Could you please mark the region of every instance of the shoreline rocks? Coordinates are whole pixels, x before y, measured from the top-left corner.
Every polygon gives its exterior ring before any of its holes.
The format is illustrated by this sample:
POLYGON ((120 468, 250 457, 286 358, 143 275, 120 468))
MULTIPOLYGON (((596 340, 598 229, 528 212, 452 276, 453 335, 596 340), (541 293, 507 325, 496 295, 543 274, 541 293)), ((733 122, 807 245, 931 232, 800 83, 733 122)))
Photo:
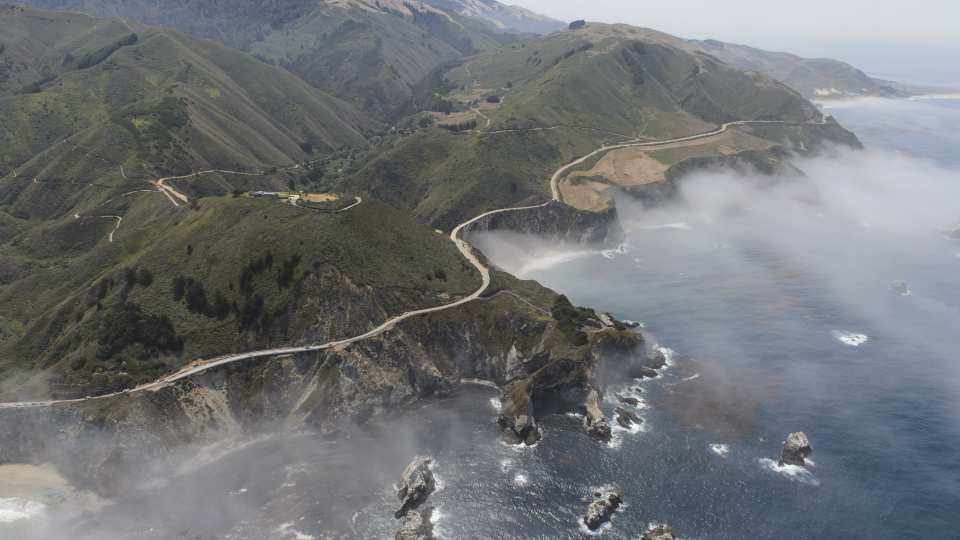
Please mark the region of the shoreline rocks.
POLYGON ((616 418, 615 418, 617 423, 622 427, 626 429, 630 429, 635 425, 640 425, 643 421, 639 416, 621 407, 615 409, 616 418))
POLYGON ((611 520, 613 515, 623 503, 621 495, 616 492, 611 492, 607 493, 595 493, 594 496, 598 498, 590 504, 584 516, 583 521, 589 530, 595 531, 611 520))
POLYGON ((397 489, 397 498, 401 501, 401 505, 394 515, 398 519, 404 517, 412 510, 423 504, 436 488, 435 478, 430 468, 432 460, 426 457, 418 456, 407 466, 402 475, 401 481, 397 489))
POLYGON ((804 432, 796 432, 790 434, 784 444, 779 462, 780 467, 786 464, 802 466, 806 466, 806 459, 813 451, 808 438, 804 432))
POLYGON ((660 349, 656 349, 647 354, 643 360, 635 363, 630 366, 628 372, 628 376, 633 379, 649 379, 659 377, 659 370, 663 369, 667 364, 667 358, 665 353, 660 349))
POLYGON ((675 540, 675 538, 672 530, 669 526, 663 525, 658 525, 645 532, 641 538, 641 540, 675 540))
POLYGON ((599 392, 595 389, 591 389, 584 403, 585 411, 583 422, 584 427, 588 434, 595 439, 602 442, 609 442, 612 437, 612 430, 599 405, 600 401, 599 392))
POLYGON ((403 518, 400 528, 395 533, 394 540, 434 540, 432 517, 434 510, 432 507, 426 507, 420 510, 409 511, 403 518))

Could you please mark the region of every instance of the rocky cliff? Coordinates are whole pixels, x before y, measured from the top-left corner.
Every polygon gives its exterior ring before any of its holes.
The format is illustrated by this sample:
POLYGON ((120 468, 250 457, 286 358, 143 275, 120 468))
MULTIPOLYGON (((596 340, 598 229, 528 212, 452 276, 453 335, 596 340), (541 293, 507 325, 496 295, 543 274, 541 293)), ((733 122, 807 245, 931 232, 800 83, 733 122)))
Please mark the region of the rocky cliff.
POLYGON ((640 336, 605 326, 590 328, 588 343, 575 345, 547 310, 511 294, 498 294, 457 310, 406 321, 383 336, 335 350, 236 363, 151 392, 130 393, 107 399, 40 409, 0 409, 0 463, 51 462, 77 486, 108 494, 122 490, 129 473, 149 463, 173 459, 175 448, 283 427, 304 427, 334 432, 342 422, 365 422, 375 416, 388 416, 422 399, 454 393, 463 379, 484 379, 506 389, 500 425, 514 425, 521 412, 532 420, 542 406, 545 411, 561 402, 575 408, 592 388, 595 365, 603 357, 617 358, 643 343, 640 336))

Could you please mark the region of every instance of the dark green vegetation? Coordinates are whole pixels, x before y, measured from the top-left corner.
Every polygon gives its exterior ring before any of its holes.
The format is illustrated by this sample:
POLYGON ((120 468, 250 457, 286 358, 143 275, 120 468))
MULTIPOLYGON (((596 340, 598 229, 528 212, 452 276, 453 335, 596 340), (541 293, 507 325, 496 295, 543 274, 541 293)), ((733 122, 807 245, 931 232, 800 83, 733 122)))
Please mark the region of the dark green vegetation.
MULTIPOLYGON (((480 277, 449 241, 403 213, 371 201, 342 214, 311 211, 262 199, 215 197, 201 199, 193 210, 175 210, 160 195, 147 195, 126 209, 128 226, 113 245, 103 240, 103 226, 97 232, 102 239, 72 253, 52 253, 29 245, 30 232, 15 236, 2 244, 9 270, 0 286, 0 326, 10 333, 0 344, 2 367, 48 371, 53 377, 53 388, 64 395, 106 385, 116 388, 154 378, 190 360, 234 352, 303 343, 323 342, 359 334, 404 311, 443 304, 477 289, 480 277)), ((70 238, 86 234, 81 224, 71 224, 58 233, 70 238)))

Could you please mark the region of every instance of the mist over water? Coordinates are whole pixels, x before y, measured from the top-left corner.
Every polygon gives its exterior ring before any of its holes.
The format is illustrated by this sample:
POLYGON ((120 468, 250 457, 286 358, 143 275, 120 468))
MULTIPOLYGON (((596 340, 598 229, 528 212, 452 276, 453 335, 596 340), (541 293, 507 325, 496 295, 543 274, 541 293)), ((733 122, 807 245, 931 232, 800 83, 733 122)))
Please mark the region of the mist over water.
POLYGON ((575 302, 644 323, 650 336, 674 351, 669 367, 657 380, 617 382, 607 389, 603 409, 611 417, 619 395, 639 400, 632 410, 644 420, 640 430, 616 429, 612 444, 597 444, 584 433, 578 417, 557 414, 543 419, 544 438, 535 448, 508 448, 498 439, 496 391, 470 387, 459 395, 328 437, 318 433, 282 433, 185 452, 176 471, 145 469, 134 491, 87 513, 68 505, 14 507, 32 516, 0 524, 0 538, 163 539, 167 538, 301 540, 336 538, 393 538, 394 483, 415 454, 432 455, 441 489, 429 499, 437 509, 439 538, 585 538, 578 523, 595 489, 616 485, 627 503, 602 537, 636 540, 651 522, 668 522, 684 539, 803 538, 950 538, 960 525, 960 344, 960 243, 942 233, 960 221, 960 175, 954 131, 939 132, 929 107, 943 107, 945 119, 956 104, 861 101, 828 110, 863 138, 871 150, 797 162, 808 178, 788 183, 715 171, 699 174, 682 183, 682 202, 650 211, 627 199, 617 201, 627 241, 618 249, 563 245, 515 234, 492 234, 471 238, 496 265, 565 293, 575 302), (806 431, 814 447, 814 467, 780 467, 774 462, 788 432, 806 431), (918 141, 911 127, 898 136, 879 127, 892 124, 891 114, 917 120, 933 142, 918 141))

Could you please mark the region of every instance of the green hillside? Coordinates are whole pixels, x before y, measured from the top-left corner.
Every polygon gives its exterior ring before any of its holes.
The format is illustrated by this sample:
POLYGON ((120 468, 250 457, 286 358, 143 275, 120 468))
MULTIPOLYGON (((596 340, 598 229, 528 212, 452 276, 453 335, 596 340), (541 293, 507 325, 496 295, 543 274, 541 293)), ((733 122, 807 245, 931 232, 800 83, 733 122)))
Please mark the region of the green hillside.
POLYGON ((30 0, 26 3, 40 8, 82 12, 97 16, 119 16, 153 25, 173 28, 252 53, 263 60, 288 70, 314 86, 339 97, 383 119, 390 119, 404 109, 415 85, 437 67, 470 54, 494 48, 518 38, 475 18, 461 16, 453 11, 444 11, 418 1, 396 0, 328 0, 321 2, 294 0, 279 3, 260 0, 232 0, 214 3, 194 1, 160 6, 149 0, 30 0))
POLYGON ((234 50, 169 31, 152 29, 114 20, 101 21, 82 15, 41 12, 9 6, 0 11, 0 42, 5 43, 3 57, 9 56, 18 67, 0 95, 0 173, 3 190, 0 205, 17 218, 54 217, 85 210, 124 191, 146 187, 142 180, 210 168, 224 168, 241 171, 276 165, 291 165, 315 154, 365 142, 365 131, 376 126, 346 103, 318 91, 289 74, 234 50), (125 166, 129 179, 122 178, 120 166, 125 166))
POLYGON ((68 219, 16 232, 0 244, 0 370, 45 372, 55 393, 66 395, 92 388, 122 388, 160 376, 194 359, 240 351, 326 341, 361 334, 391 316, 420 307, 433 307, 473 292, 480 284, 479 276, 448 240, 403 213, 370 200, 344 213, 321 212, 263 199, 227 196, 201 199, 193 210, 175 209, 159 194, 146 194, 106 206, 103 212, 125 216, 114 242, 107 241, 113 220, 68 219))
MULTIPOLYGON (((684 41, 662 33, 620 25, 589 24, 585 29, 560 32, 471 58, 462 65, 448 71, 433 88, 443 90, 448 115, 436 113, 438 127, 423 129, 389 148, 343 185, 411 209, 435 225, 447 229, 466 218, 494 208, 548 198, 550 176, 558 167, 607 143, 642 138, 657 140, 705 132, 732 120, 778 120, 798 123, 819 121, 821 114, 814 105, 784 85, 759 74, 743 72, 695 49, 684 41)), ((752 132, 779 145, 812 149, 825 139, 856 145, 856 138, 832 122, 825 126, 748 128, 752 132)))

